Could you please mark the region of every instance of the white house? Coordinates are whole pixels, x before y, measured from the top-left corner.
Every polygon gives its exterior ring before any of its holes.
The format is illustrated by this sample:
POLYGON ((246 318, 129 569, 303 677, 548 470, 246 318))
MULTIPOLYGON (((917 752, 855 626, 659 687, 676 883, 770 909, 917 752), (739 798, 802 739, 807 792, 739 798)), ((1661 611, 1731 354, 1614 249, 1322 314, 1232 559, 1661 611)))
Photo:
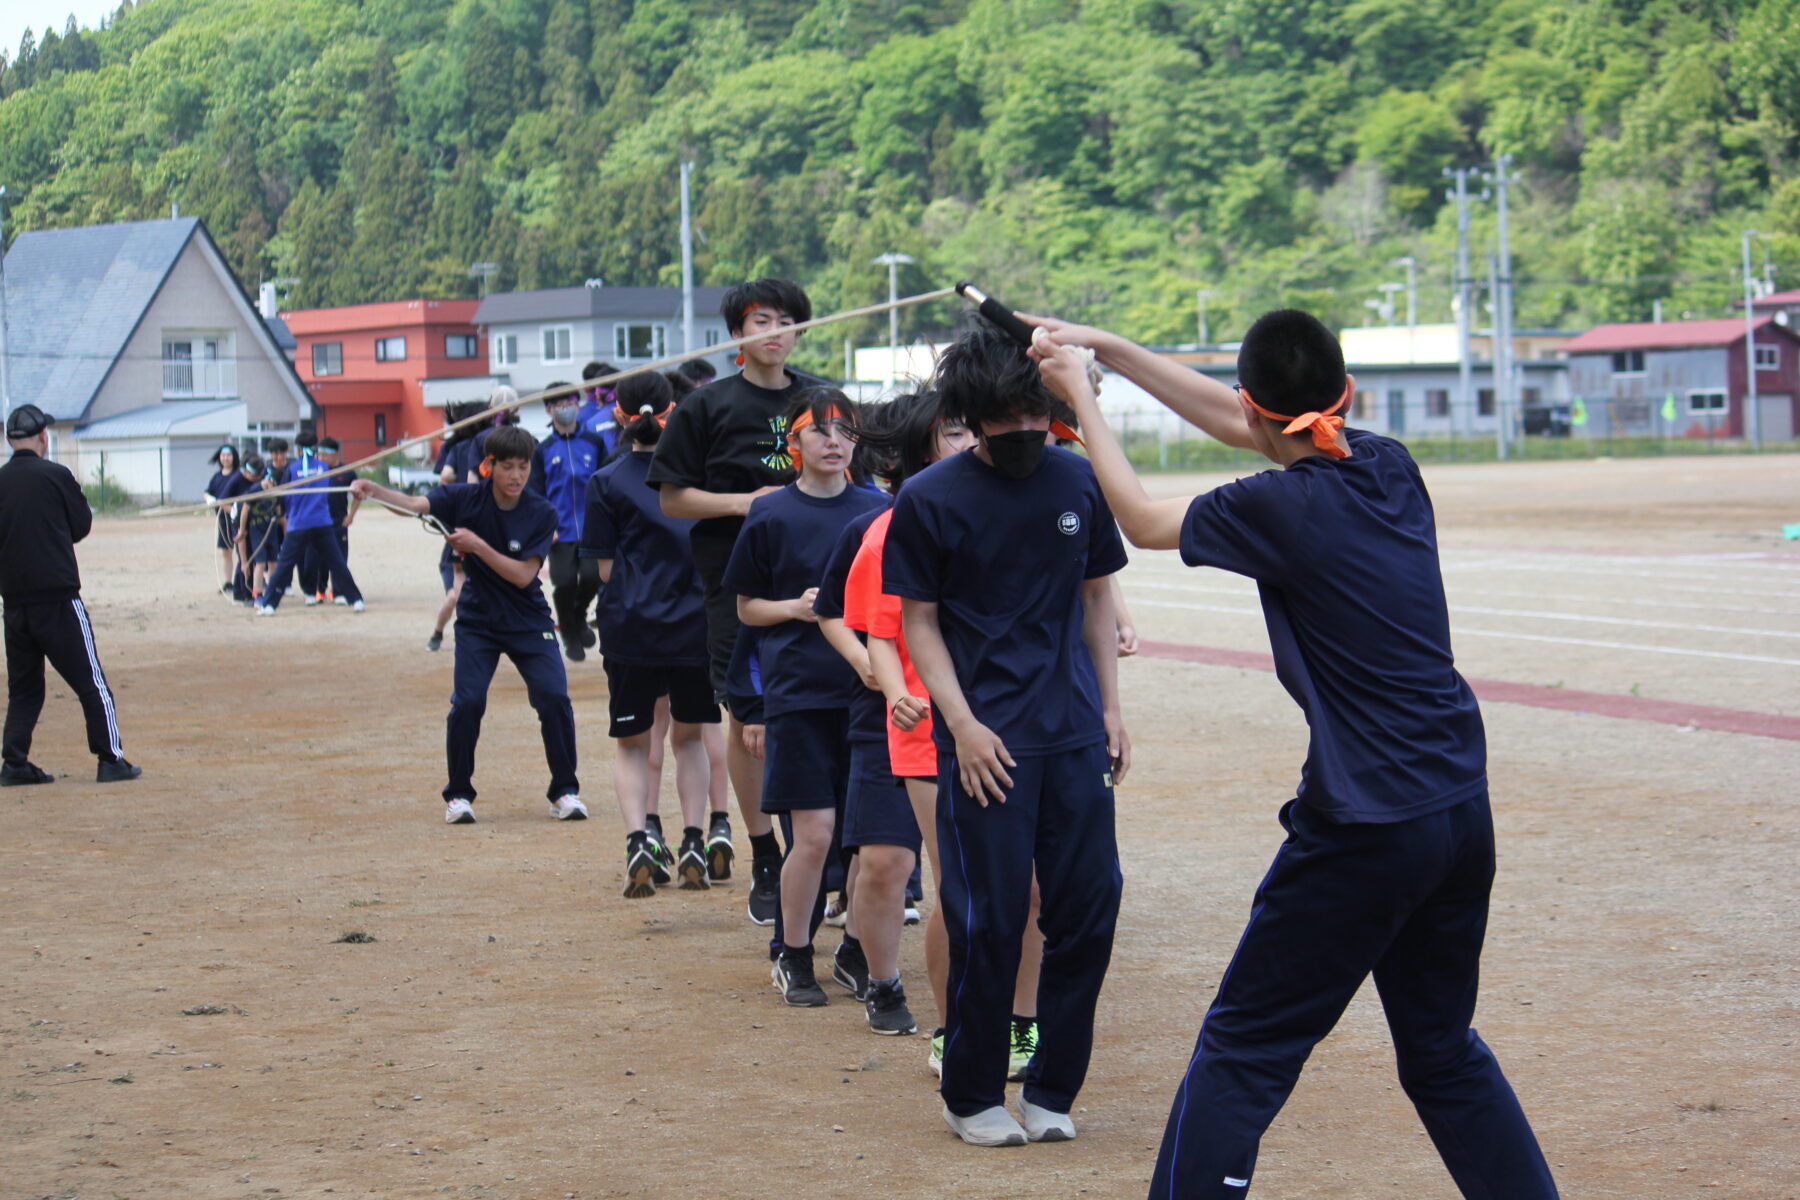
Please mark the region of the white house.
POLYGON ((291 437, 313 414, 311 400, 284 352, 198 219, 179 218, 21 233, 6 255, 4 268, 10 404, 34 403, 53 417, 52 454, 86 482, 96 482, 101 470, 125 492, 144 500, 197 500, 213 470, 205 461, 221 442, 258 443, 277 434, 291 437))
MULTIPOLYGON (((481 303, 474 320, 487 331, 492 379, 528 394, 558 382, 579 382, 586 363, 599 361, 621 369, 684 352, 681 289, 670 287, 605 287, 595 280, 584 286, 489 295, 481 303)), ((715 287, 694 288, 694 332, 697 349, 731 340, 718 309, 726 289, 715 287)), ((722 374, 729 370, 729 353, 708 356, 722 374)))

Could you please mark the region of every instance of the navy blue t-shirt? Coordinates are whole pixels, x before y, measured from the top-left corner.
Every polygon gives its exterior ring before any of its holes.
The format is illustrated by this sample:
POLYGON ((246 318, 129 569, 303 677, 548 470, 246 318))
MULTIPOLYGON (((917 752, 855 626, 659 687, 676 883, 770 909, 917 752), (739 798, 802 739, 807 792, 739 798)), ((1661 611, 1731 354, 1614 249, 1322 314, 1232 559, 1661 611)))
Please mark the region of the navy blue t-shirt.
MULTIPOLYGON (((1036 470, 1024 480, 1008 479, 969 450, 940 461, 906 482, 899 495, 883 552, 883 590, 890 595, 937 603, 940 628, 965 698, 975 719, 998 735, 1011 754, 1043 755, 1082 747, 1106 740, 1096 667, 1083 639, 1082 583, 1116 573, 1127 564, 1122 539, 1090 465, 1078 455, 1048 446, 1036 470)), ((933 737, 941 750, 954 750, 954 740, 943 720, 933 722, 933 737)))
MULTIPOLYGON (((813 607, 815 614, 824 619, 842 619, 848 575, 868 529, 888 506, 884 505, 861 513, 844 528, 830 554, 813 607)), ((860 681, 850 701, 848 740, 855 742, 881 742, 885 753, 888 717, 885 696, 860 681)), ((857 631, 856 635, 866 646, 866 636, 857 631)))
POLYGON ((1307 457, 1287 468, 1238 480, 1195 498, 1181 529, 1180 551, 1187 564, 1216 566, 1257 580, 1279 679, 1307 716, 1311 740, 1297 796, 1333 822, 1396 822, 1443 809, 1484 793, 1486 753, 1483 724, 1473 693, 1454 667, 1431 501, 1414 462, 1400 443, 1365 431, 1346 431, 1351 458, 1307 457))
MULTIPOLYGON (((448 528, 468 528, 501 553, 520 560, 546 557, 555 537, 557 517, 550 503, 527 487, 512 511, 501 510, 494 498, 492 479, 476 484, 440 485, 428 494, 431 515, 448 528)), ((537 577, 522 589, 505 580, 475 554, 464 555, 465 579, 457 609, 457 622, 497 632, 531 632, 552 630, 555 625, 537 577)))
POLYGON ((629 665, 702 666, 708 663, 702 585, 691 560, 688 540, 693 521, 666 516, 661 507, 659 492, 645 481, 652 453, 634 450, 595 473, 587 482, 580 557, 612 560, 611 578, 601 593, 598 612, 600 643, 606 660, 629 665))
MULTIPOLYGON (((809 496, 794 483, 753 502, 721 580, 725 592, 765 600, 792 600, 822 583, 827 562, 840 532, 857 514, 888 507, 887 497, 848 485, 833 499, 809 496)), ((862 683, 813 622, 789 620, 763 629, 759 651, 766 717, 798 710, 845 707, 862 683)))

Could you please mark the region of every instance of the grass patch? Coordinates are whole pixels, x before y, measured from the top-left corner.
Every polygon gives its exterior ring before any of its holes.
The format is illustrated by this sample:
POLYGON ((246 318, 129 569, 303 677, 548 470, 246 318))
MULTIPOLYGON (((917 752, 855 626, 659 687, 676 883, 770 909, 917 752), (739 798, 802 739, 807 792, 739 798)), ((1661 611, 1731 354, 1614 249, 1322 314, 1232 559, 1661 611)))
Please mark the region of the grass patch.
POLYGON ((181 1016, 203 1016, 222 1015, 228 1013, 229 1009, 220 1005, 202 1004, 181 1010, 181 1016))
POLYGON ((377 942, 374 936, 362 931, 348 931, 333 940, 334 944, 365 944, 377 942))

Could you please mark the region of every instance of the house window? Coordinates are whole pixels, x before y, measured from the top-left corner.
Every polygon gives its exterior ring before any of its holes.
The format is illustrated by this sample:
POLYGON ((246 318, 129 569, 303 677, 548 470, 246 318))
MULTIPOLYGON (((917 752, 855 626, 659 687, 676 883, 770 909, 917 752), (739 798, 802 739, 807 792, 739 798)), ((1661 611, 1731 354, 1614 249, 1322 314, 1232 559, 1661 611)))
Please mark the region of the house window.
POLYGON ((647 325, 615 325, 615 352, 617 357, 628 360, 661 358, 666 355, 664 328, 660 325, 647 325))
POLYGON ((445 337, 445 354, 448 359, 472 359, 478 357, 478 338, 473 334, 452 334, 445 337))
POLYGON ((163 342, 163 396, 171 398, 232 396, 236 390, 235 364, 231 359, 228 336, 219 334, 165 335, 163 342))
POLYGON ((510 334, 490 337, 492 364, 498 367, 513 366, 518 364, 518 336, 510 334))
POLYGON ((1427 389, 1425 393, 1426 412, 1428 416, 1437 417, 1448 417, 1450 409, 1449 394, 1448 389, 1427 389))
POLYGON ((386 362, 403 361, 407 358, 406 343, 404 335, 377 339, 375 345, 375 357, 377 362, 386 362))
POLYGON ((542 329, 542 360, 546 363, 564 363, 572 361, 571 337, 573 332, 570 327, 555 327, 542 329))
POLYGON ((1645 370, 1645 355, 1642 349, 1611 354, 1612 371, 1615 375, 1626 374, 1642 374, 1645 370))
POLYGON ((1690 391, 1687 396, 1687 411, 1691 414, 1723 414, 1728 407, 1726 394, 1722 391, 1690 391))
POLYGON ((312 348, 312 366, 313 374, 318 377, 342 375, 343 371, 342 350, 342 342, 315 343, 312 348))
POLYGON ((1758 370, 1774 370, 1779 368, 1779 347, 1772 345, 1759 345, 1754 346, 1754 357, 1755 365, 1758 370))
POLYGON ((1496 410, 1494 389, 1488 388, 1483 388, 1477 390, 1477 414, 1481 416, 1493 416, 1496 410))
POLYGON ((388 445, 386 414, 376 413, 374 417, 374 439, 378 447, 388 445))
POLYGON ((720 329, 716 328, 706 328, 703 333, 703 345, 709 348, 718 345, 722 339, 720 329))
POLYGON ((1373 392, 1368 390, 1357 390, 1353 397, 1350 414, 1353 419, 1368 419, 1374 415, 1374 405, 1373 392))

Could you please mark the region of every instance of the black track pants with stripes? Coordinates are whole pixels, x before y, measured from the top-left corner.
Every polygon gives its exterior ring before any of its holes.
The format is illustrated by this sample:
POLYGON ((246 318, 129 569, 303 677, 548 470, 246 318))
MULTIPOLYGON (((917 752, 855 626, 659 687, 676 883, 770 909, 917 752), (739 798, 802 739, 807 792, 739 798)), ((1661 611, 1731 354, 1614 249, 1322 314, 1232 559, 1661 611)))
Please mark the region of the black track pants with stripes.
POLYGON ((13 767, 27 763, 35 727, 45 701, 45 661, 49 662, 77 696, 84 710, 90 750, 103 762, 123 757, 114 700, 101 666, 88 614, 80 598, 61 601, 5 605, 4 619, 6 661, 8 676, 8 701, 3 737, 4 763, 13 767))

